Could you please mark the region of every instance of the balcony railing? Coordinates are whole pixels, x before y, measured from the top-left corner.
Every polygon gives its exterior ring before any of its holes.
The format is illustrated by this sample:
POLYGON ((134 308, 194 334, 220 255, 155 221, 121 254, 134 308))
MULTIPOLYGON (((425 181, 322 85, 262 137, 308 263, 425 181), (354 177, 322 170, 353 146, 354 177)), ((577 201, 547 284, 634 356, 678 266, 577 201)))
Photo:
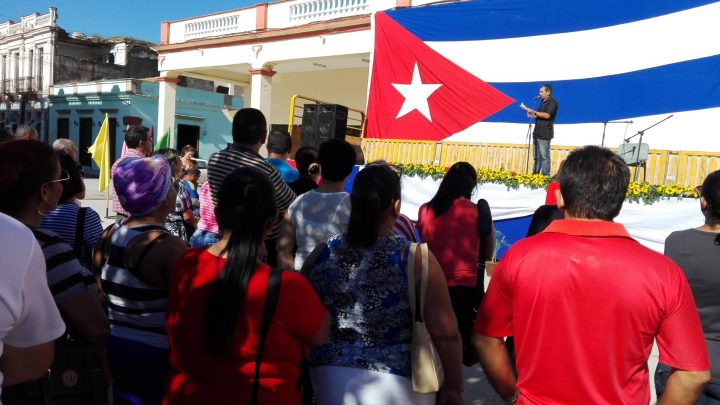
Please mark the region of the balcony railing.
POLYGON ((55 26, 56 24, 57 13, 56 9, 51 7, 48 12, 44 14, 34 13, 21 17, 21 21, 16 22, 10 21, 5 21, 0 24, 0 37, 9 36, 34 30, 38 28, 55 26))
MULTIPOLYGON (((169 26, 167 39, 162 40, 169 44, 174 44, 197 39, 244 33, 256 31, 259 26, 259 21, 266 21, 266 25, 260 29, 280 29, 312 23, 356 16, 367 15, 371 13, 371 0, 295 0, 260 5, 216 14, 172 22, 169 26)), ((393 6, 395 2, 389 2, 388 7, 393 6)))
POLYGON ((361 15, 370 13, 370 0, 309 0, 311 1, 298 2, 294 4, 290 5, 290 22, 302 23, 361 15))
POLYGON ((239 32, 239 17, 238 13, 233 13, 233 14, 218 16, 211 18, 200 19, 196 21, 185 23, 185 38, 188 39, 217 36, 239 32))
POLYGON ((33 76, 31 77, 23 77, 11 79, 6 79, 0 82, 0 93, 5 94, 37 93, 43 92, 43 76, 33 76))

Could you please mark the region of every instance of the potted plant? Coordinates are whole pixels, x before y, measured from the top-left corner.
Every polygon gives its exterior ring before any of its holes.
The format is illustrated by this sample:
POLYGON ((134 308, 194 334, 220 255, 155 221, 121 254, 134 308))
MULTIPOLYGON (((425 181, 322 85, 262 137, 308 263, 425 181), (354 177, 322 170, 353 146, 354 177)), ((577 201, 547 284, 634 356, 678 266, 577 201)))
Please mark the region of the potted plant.
POLYGON ((498 230, 494 230, 494 246, 493 255, 491 259, 486 261, 485 264, 486 273, 488 277, 491 277, 497 263, 497 255, 500 249, 504 247, 508 247, 511 245, 507 242, 506 237, 503 233, 498 230))

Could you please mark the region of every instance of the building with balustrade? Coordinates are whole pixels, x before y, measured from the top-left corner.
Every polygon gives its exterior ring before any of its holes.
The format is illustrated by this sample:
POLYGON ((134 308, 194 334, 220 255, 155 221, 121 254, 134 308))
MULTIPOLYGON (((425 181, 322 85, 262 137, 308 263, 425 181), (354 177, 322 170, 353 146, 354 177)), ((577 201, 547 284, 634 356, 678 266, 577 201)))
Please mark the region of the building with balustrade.
MULTIPOLYGON (((299 130, 304 103, 344 104, 350 111, 348 125, 361 126, 366 108, 370 67, 373 49, 373 13, 398 8, 425 6, 430 8, 447 1, 427 0, 285 0, 176 21, 161 22, 161 43, 154 48, 158 53, 158 66, 160 77, 158 121, 159 131, 175 130, 177 79, 184 76, 232 84, 241 88, 246 105, 263 110, 271 125, 288 128, 294 137, 299 130)), ((510 133, 503 124, 496 124, 492 137, 472 130, 464 131, 442 141, 402 141, 369 139, 360 141, 367 160, 382 158, 398 162, 447 165, 466 159, 479 168, 493 168, 524 172, 532 155, 531 147, 525 144, 527 127, 510 133)), ((693 136, 679 135, 703 122, 715 110, 705 109, 701 120, 692 110, 663 124, 663 137, 649 138, 658 149, 650 149, 646 163, 647 181, 659 184, 666 183, 697 184, 707 172, 720 167, 717 137, 708 135, 711 128, 700 127, 693 136)), ((647 113, 646 120, 631 127, 625 125, 605 126, 607 119, 585 123, 580 138, 576 126, 568 125, 568 130, 557 137, 552 149, 552 173, 556 170, 566 154, 576 146, 593 143, 616 146, 636 131, 664 118, 647 113)), ((687 10, 687 29, 703 10, 687 10)), ((535 68, 523 63, 513 63, 515 70, 531 71, 535 68)), ((526 50, 511 53, 513 57, 522 59, 526 50)), ((621 25, 607 27, 608 32, 622 29, 621 25)), ((214 145, 222 145, 230 139, 215 140, 214 145)), ((643 36, 634 34, 636 42, 643 43, 643 36)), ((594 66, 602 66, 607 61, 600 58, 594 66)), ((589 92, 585 98, 603 99, 589 92)), ((620 35, 624 43, 633 38, 620 35)), ((709 14, 718 13, 711 4, 709 14)), ((634 23, 641 27, 645 22, 641 19, 634 23)), ((692 48, 679 43, 678 49, 692 48)), ((503 46, 513 45, 511 37, 503 46)), ((485 63, 479 54, 476 63, 485 63)), ((540 52, 541 47, 534 47, 532 52, 540 52)), ((496 60, 506 63, 501 54, 496 60)), ((581 108, 583 102, 572 104, 581 108)), ((625 120, 614 124, 633 122, 625 120)), ((532 100, 533 92, 526 96, 532 100)))
MULTIPOLYGON (((350 109, 348 125, 360 129, 365 110, 371 49, 373 45, 371 29, 371 14, 375 11, 410 5, 410 0, 324 0, 302 1, 291 0, 268 3, 215 14, 161 24, 161 43, 154 48, 158 53, 158 68, 160 72, 160 99, 158 123, 160 131, 174 128, 175 98, 178 77, 185 76, 227 83, 241 87, 246 106, 257 108, 264 112, 270 124, 287 128, 289 121, 298 130, 303 103, 324 102, 346 106, 350 109)), ((416 1, 412 4, 426 4, 434 1, 416 1)))
POLYGON ((106 79, 152 77, 157 76, 157 55, 150 47, 151 43, 131 38, 102 38, 76 33, 69 34, 57 25, 58 11, 52 6, 45 14, 35 13, 21 17, 19 22, 7 21, 0 24, 0 124, 12 131, 21 123, 35 127, 43 140, 48 140, 48 95, 50 86, 54 84, 106 79))

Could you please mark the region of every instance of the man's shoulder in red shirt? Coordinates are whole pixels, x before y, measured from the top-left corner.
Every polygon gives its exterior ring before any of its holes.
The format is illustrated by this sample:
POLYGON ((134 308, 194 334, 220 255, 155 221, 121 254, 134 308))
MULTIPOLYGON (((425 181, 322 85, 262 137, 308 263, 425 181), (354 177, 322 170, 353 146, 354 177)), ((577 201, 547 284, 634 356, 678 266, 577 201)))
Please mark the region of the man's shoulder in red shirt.
POLYGON ((517 356, 518 388, 524 398, 540 403, 556 402, 569 403, 637 403, 649 401, 647 360, 655 337, 657 337, 661 360, 673 362, 674 367, 689 370, 704 370, 709 366, 702 332, 692 296, 680 269, 669 259, 644 247, 630 237, 622 225, 606 221, 556 220, 542 233, 516 243, 506 254, 496 269, 478 315, 474 330, 481 335, 497 337, 514 336, 517 356))

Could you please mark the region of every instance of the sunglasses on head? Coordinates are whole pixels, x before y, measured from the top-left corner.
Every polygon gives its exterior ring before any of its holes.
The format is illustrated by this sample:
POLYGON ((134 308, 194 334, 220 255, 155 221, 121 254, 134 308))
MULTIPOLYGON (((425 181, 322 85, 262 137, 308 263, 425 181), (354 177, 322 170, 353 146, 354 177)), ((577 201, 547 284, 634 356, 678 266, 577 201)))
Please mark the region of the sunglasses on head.
POLYGON ((67 170, 63 169, 61 171, 61 177, 60 179, 48 181, 47 183, 52 183, 59 182, 63 185, 65 185, 69 182, 70 178, 69 172, 67 170))
POLYGON ((402 167, 391 164, 388 164, 388 167, 400 177, 402 177, 403 171, 402 172, 402 167))

